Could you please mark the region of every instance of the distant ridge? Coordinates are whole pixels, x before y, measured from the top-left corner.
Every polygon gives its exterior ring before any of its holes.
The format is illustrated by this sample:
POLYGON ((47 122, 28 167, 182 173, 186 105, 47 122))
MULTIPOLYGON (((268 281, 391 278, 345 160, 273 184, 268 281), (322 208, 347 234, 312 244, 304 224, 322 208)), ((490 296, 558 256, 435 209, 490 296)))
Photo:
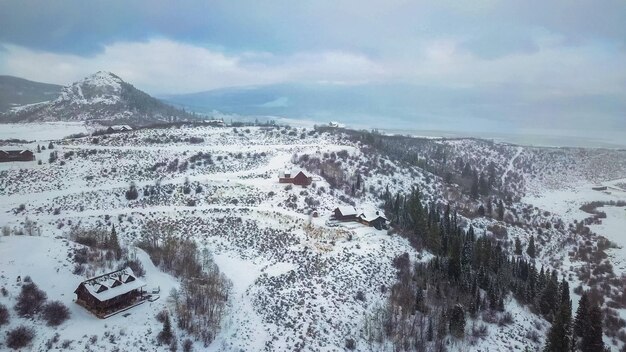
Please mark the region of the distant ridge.
POLYGON ((5 75, 0 75, 0 114, 8 111, 12 108, 17 106, 42 102, 56 99, 60 94, 63 87, 59 85, 36 82, 17 77, 5 75))
POLYGON ((13 107, 3 115, 2 122, 62 121, 78 121, 97 122, 103 124, 123 123, 135 125, 143 125, 160 122, 168 122, 194 119, 193 115, 164 103, 129 84, 113 73, 100 71, 68 86, 62 88, 56 99, 50 101, 13 107))

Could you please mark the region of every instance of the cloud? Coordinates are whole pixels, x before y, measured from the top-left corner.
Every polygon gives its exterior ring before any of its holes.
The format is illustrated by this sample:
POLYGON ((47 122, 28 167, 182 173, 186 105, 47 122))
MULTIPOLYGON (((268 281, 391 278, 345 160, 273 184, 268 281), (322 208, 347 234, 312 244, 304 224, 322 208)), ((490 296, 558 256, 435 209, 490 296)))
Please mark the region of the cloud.
POLYGON ((567 96, 593 95, 625 96, 626 87, 626 53, 617 49, 610 50, 600 45, 564 47, 548 37, 536 37, 537 49, 529 52, 521 52, 495 58, 478 56, 464 46, 462 41, 449 38, 443 38, 425 42, 412 57, 374 57, 359 52, 337 51, 305 51, 284 55, 251 51, 235 54, 162 38, 157 38, 142 42, 118 42, 105 46, 102 52, 89 56, 39 51, 5 43, 5 51, 0 53, 0 72, 46 82, 67 84, 99 70, 106 70, 116 73, 129 82, 153 94, 194 92, 219 88, 292 82, 307 83, 321 82, 339 84, 353 84, 396 82, 443 87, 473 88, 478 91, 496 88, 508 89, 522 92, 528 101, 536 101, 567 96))
POLYGON ((152 93, 181 93, 235 86, 260 85, 291 81, 312 82, 360 83, 382 78, 385 73, 385 69, 362 55, 340 52, 326 52, 316 53, 306 52, 280 57, 265 53, 246 53, 242 55, 231 55, 201 47, 172 41, 167 39, 153 39, 145 42, 121 42, 107 45, 101 53, 86 57, 73 54, 62 54, 34 50, 9 44, 5 45, 6 51, 1 54, 0 72, 46 82, 61 84, 67 84, 99 70, 104 70, 114 72, 129 82, 152 93))
POLYGON ((599 117, 623 129, 623 111, 626 98, 626 4, 621 0, 594 1, 480 0, 470 2, 390 0, 383 3, 358 0, 278 1, 262 2, 253 0, 177 1, 160 0, 56 1, 26 0, 2 0, 0 4, 0 73, 19 76, 39 81, 66 84, 99 70, 111 71, 151 94, 183 93, 228 87, 257 86, 284 83, 350 85, 402 84, 418 93, 414 100, 427 95, 429 99, 406 108, 418 111, 428 104, 430 117, 472 115, 490 121, 515 121, 520 124, 545 120, 571 124, 599 117))

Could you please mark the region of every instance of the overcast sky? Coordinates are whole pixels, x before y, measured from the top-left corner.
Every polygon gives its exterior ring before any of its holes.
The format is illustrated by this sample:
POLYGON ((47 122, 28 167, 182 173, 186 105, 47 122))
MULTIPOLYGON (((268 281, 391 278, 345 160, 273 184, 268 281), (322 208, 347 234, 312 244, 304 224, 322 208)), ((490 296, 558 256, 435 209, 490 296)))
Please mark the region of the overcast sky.
POLYGON ((0 73, 51 83, 66 84, 99 70, 110 71, 151 94, 184 93, 227 87, 287 83, 330 83, 348 85, 391 83, 414 84, 441 92, 461 89, 484 105, 494 104, 512 112, 508 119, 524 119, 520 114, 539 112, 559 123, 578 123, 595 117, 612 128, 626 129, 626 2, 622 0, 585 1, 575 0, 537 0, 409 1, 318 0, 314 1, 260 1, 68 0, 63 1, 0 0, 0 73))

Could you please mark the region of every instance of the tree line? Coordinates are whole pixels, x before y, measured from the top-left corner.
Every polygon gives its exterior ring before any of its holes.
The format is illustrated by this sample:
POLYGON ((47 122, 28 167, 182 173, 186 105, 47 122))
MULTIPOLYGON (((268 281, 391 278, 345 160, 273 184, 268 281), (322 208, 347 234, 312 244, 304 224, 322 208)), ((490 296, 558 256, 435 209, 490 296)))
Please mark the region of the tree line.
POLYGON ((398 271, 397 281, 391 289, 388 307, 381 324, 387 336, 402 348, 414 349, 421 345, 440 344, 450 335, 460 338, 464 337, 466 316, 474 318, 496 314, 505 322, 512 319, 505 314, 507 298, 512 297, 553 324, 546 339, 545 351, 602 351, 602 315, 598 304, 590 302, 586 294, 582 297, 575 321, 572 317, 569 284, 564 278, 560 280, 557 271, 537 267, 534 260, 535 248, 534 240, 529 245, 527 251, 531 258, 527 260, 521 254, 521 246, 517 248, 517 254, 509 255, 501 242, 485 234, 479 236, 471 225, 466 230, 460 225, 458 215, 448 206, 423 206, 419 189, 415 186, 410 193, 391 195, 388 191, 383 195, 384 209, 395 229, 418 251, 426 249, 435 256, 432 260, 411 265, 408 254, 394 259, 394 265, 398 271), (574 329, 577 324, 585 328, 574 329))

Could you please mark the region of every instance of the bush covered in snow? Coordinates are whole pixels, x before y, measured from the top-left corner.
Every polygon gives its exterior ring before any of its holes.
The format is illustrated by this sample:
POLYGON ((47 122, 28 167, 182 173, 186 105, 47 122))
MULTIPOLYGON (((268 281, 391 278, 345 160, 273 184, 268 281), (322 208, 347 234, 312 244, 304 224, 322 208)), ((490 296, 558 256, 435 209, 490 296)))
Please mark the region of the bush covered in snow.
POLYGON ((5 325, 9 323, 9 312, 6 306, 0 304, 0 326, 5 325))
POLYGON ((67 320, 70 316, 70 312, 67 306, 65 306, 62 302, 58 301, 51 301, 43 306, 42 311, 42 318, 46 321, 48 326, 57 326, 61 324, 67 320))
POLYGON ((34 329, 24 326, 20 326, 15 328, 7 333, 6 342, 6 346, 12 349, 20 349, 24 347, 28 346, 33 339, 35 335, 34 329))
POLYGON ((19 297, 18 295, 17 303, 15 309, 19 316, 26 317, 32 317, 40 311, 47 297, 45 292, 38 288, 36 284, 31 282, 23 283, 19 297))

